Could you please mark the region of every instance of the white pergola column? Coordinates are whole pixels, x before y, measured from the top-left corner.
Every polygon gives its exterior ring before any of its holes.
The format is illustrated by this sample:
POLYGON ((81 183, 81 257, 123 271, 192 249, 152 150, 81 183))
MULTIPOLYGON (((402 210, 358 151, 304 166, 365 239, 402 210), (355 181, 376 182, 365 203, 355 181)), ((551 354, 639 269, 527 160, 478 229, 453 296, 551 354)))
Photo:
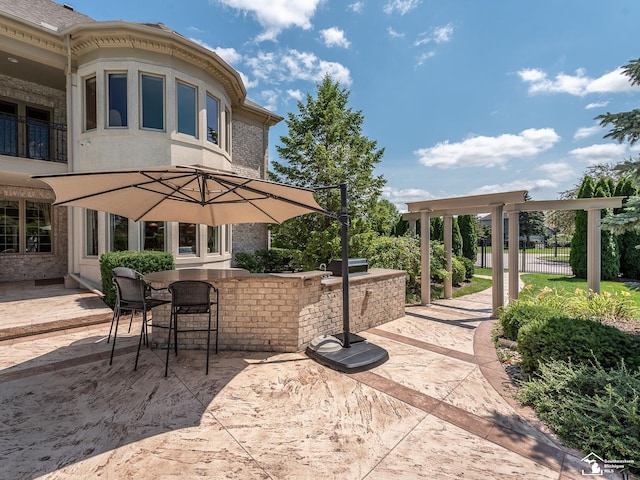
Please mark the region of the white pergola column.
POLYGON ((508 295, 510 300, 514 300, 518 298, 519 294, 519 278, 518 273, 519 269, 518 260, 519 232, 519 211, 510 211, 508 214, 508 236, 509 240, 508 249, 508 268, 509 276, 508 295))
POLYGON ((409 223, 409 229, 411 237, 415 237, 416 236, 417 226, 416 228, 417 221, 415 220, 410 220, 409 223))
POLYGON ((430 288, 431 288, 430 265, 430 213, 422 211, 421 214, 421 290, 421 305, 430 305, 431 301, 430 288))
POLYGON ((499 309, 504 303, 504 281, 503 277, 504 263, 503 259, 504 243, 504 231, 503 210, 504 206, 501 204, 499 205, 494 205, 492 211, 492 231, 491 235, 492 241, 492 306, 493 314, 496 315, 499 309))
POLYGON ((452 298, 452 222, 452 215, 443 215, 443 222, 444 226, 443 231, 444 241, 445 259, 446 269, 449 275, 444 281, 444 298, 448 299, 452 298))
POLYGON ((587 283, 589 289, 596 293, 600 293, 601 261, 601 209, 596 208, 587 209, 588 215, 587 244, 587 283))

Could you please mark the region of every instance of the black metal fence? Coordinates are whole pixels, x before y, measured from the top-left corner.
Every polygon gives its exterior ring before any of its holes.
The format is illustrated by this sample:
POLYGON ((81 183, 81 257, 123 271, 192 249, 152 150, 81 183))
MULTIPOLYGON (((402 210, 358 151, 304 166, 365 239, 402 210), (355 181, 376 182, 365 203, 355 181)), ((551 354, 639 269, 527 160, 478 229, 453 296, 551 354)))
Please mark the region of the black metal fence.
MULTIPOLYGON (((552 237, 544 241, 536 241, 526 242, 523 240, 519 241, 518 250, 518 266, 520 272, 566 275, 572 275, 572 271, 569 263, 570 247, 569 245, 559 243, 555 238, 552 237)), ((492 256, 492 247, 486 239, 480 239, 476 266, 483 268, 491 268, 492 256)), ((508 242, 505 242, 503 262, 504 268, 508 268, 508 242)))
POLYGON ((16 115, 0 113, 0 155, 28 158, 63 163, 67 163, 67 126, 16 115))

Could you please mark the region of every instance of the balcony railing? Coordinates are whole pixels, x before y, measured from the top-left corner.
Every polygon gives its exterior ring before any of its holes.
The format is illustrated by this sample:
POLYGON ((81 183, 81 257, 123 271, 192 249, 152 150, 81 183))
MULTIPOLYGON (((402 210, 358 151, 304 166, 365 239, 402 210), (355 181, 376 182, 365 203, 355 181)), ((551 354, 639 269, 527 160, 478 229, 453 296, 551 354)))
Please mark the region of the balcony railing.
POLYGON ((67 126, 20 116, 0 112, 0 155, 19 157, 62 163, 67 163, 67 126))

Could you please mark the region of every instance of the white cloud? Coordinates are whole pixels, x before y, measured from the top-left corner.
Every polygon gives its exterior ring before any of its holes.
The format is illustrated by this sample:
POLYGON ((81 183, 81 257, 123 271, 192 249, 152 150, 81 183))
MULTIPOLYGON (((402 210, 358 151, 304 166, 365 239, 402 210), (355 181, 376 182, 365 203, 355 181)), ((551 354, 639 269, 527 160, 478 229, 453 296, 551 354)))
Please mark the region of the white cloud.
POLYGON ((416 62, 416 66, 420 66, 425 63, 428 59, 432 58, 437 53, 434 51, 429 51, 419 55, 416 62))
POLYGON ((386 14, 392 14, 397 11, 400 15, 404 15, 410 11, 415 8, 420 4, 420 0, 390 0, 384 5, 383 10, 386 14))
POLYGON ((574 75, 569 75, 561 72, 551 79, 546 72, 539 69, 522 69, 517 72, 522 81, 529 84, 528 91, 531 95, 545 93, 566 93, 576 96, 584 96, 591 93, 603 93, 626 92, 640 89, 631 85, 627 76, 623 75, 621 67, 596 79, 587 76, 585 70, 581 68, 575 71, 574 75))
POLYGON ((433 28, 432 32, 423 32, 419 34, 417 39, 414 43, 415 47, 427 44, 432 42, 437 44, 441 43, 445 43, 451 41, 453 34, 453 26, 450 22, 448 25, 433 28))
POLYGON ((202 41, 198 39, 194 38, 189 38, 189 40, 215 53, 226 62, 230 64, 240 64, 242 60, 242 55, 235 49, 231 47, 226 48, 224 47, 213 47, 202 41))
POLYGON ((224 48, 222 47, 216 47, 213 51, 217 54, 228 63, 234 65, 240 64, 242 60, 242 55, 235 49, 231 47, 224 48))
POLYGON ((623 144, 611 143, 605 144, 596 144, 586 147, 575 149, 570 151, 569 154, 576 160, 587 162, 593 164, 615 162, 621 161, 627 152, 627 146, 623 144))
POLYGON ((287 89, 287 94, 293 99, 297 101, 302 101, 303 97, 304 99, 304 94, 298 89, 292 90, 294 89, 287 89))
POLYGON ((441 168, 478 167, 487 167, 502 166, 511 159, 534 156, 539 153, 549 149, 560 140, 560 136, 552 128, 543 128, 541 129, 528 129, 516 134, 503 134, 496 137, 478 136, 472 137, 458 143, 442 142, 433 147, 420 149, 414 152, 418 156, 421 163, 426 166, 435 166, 441 168))
POLYGON ((344 86, 349 86, 352 80, 348 68, 336 62, 332 62, 319 59, 313 52, 302 52, 291 49, 286 51, 274 52, 260 52, 245 62, 251 69, 255 77, 268 83, 287 82, 298 80, 308 81, 316 83, 322 80, 325 75, 330 75, 332 79, 344 86))
POLYGON ((347 8, 351 10, 355 13, 362 13, 364 10, 364 2, 362 1, 358 1, 352 4, 349 4, 347 8))
POLYGON ((586 127, 582 127, 577 130, 573 136, 574 140, 586 138, 597 134, 601 132, 602 128, 596 125, 597 126, 586 127))
POLYGON ((277 110, 278 100, 279 100, 280 92, 276 90, 264 90, 259 93, 260 100, 259 104, 269 110, 273 111, 277 110))
POLYGON ((540 165, 535 169, 541 171, 550 177, 557 181, 565 181, 577 177, 576 173, 569 163, 565 162, 556 162, 552 163, 548 163, 540 165))
POLYGON ((510 182, 499 184, 484 185, 470 191, 468 195, 477 195, 497 193, 512 191, 526 190, 529 192, 534 192, 538 190, 558 187, 558 184, 552 180, 548 179, 534 179, 530 180, 517 180, 510 182))
POLYGON ((321 30, 320 33, 326 46, 331 47, 336 46, 346 48, 350 47, 350 42, 346 38, 343 31, 340 28, 332 27, 327 29, 321 30))
POLYGON ((621 92, 626 92, 635 90, 639 90, 637 86, 632 86, 629 77, 623 74, 623 69, 620 67, 615 70, 595 79, 588 84, 587 93, 598 93, 621 92))
POLYGON ((442 43, 449 42, 453 34, 453 27, 451 23, 444 26, 438 27, 434 30, 433 36, 433 40, 437 43, 442 43))
POLYGON ((396 32, 393 28, 389 27, 387 27, 387 32, 390 37, 395 38, 399 38, 404 37, 404 34, 402 33, 396 32))
POLYGON ((252 80, 243 72, 239 71, 241 78, 246 89, 254 88, 258 86, 259 84, 259 80, 252 80))
POLYGON ((601 108, 605 107, 610 103, 607 101, 603 101, 601 102, 596 102, 590 103, 584 107, 586 108, 584 109, 590 109, 601 108))
POLYGON ((291 27, 297 27, 307 30, 312 27, 311 20, 319 4, 325 0, 298 0, 294 1, 286 0, 218 0, 218 2, 229 7, 248 12, 253 13, 264 30, 256 39, 256 41, 275 40, 281 31, 291 27))
POLYGON ((383 188, 382 197, 392 202, 400 212, 407 212, 407 203, 434 199, 435 197, 426 190, 413 188, 401 189, 396 189, 388 186, 383 188))

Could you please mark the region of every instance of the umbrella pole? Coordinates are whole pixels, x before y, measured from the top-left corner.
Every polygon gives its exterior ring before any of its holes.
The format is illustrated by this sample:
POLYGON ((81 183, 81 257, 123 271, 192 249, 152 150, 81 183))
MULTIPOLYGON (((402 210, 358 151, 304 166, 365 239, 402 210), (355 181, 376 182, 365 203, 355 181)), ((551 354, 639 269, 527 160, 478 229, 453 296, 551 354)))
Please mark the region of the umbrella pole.
POLYGON ((349 267, 348 263, 349 259, 348 244, 349 237, 348 233, 349 229, 349 216, 347 212, 347 187, 346 183, 340 184, 341 204, 341 212, 339 219, 341 225, 342 269, 343 322, 343 348, 350 348, 350 337, 349 282, 349 267))
MULTIPOLYGON (((323 335, 312 340, 306 350, 307 356, 328 367, 342 372, 353 373, 366 370, 382 364, 390 357, 386 350, 363 339, 356 341, 351 346, 349 299, 349 257, 348 244, 349 216, 347 212, 347 183, 338 185, 318 188, 316 190, 340 188, 341 198, 341 212, 337 218, 341 225, 342 262, 341 269, 342 278, 343 324, 343 337, 340 341, 337 337, 323 335)), ((326 215, 336 218, 335 214, 325 212, 326 215)))

